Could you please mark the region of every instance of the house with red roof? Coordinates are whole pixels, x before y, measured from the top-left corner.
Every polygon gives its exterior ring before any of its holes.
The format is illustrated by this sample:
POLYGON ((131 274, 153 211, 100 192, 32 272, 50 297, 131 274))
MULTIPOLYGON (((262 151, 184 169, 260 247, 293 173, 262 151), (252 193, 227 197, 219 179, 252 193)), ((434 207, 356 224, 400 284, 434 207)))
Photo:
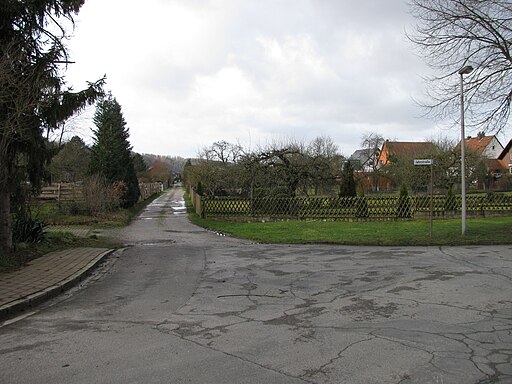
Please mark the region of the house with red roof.
POLYGON ((427 153, 431 152, 435 149, 435 145, 430 142, 404 142, 392 141, 386 140, 383 145, 378 158, 378 168, 384 167, 394 160, 393 158, 405 157, 412 158, 422 156, 427 153))
MULTIPOLYGON (((471 152, 479 156, 485 160, 485 164, 491 181, 488 187, 492 189, 499 188, 500 180, 504 174, 512 173, 512 159, 511 150, 512 144, 510 141, 505 148, 500 142, 496 136, 487 136, 482 132, 475 137, 468 136, 465 140, 466 153, 471 152)), ((460 142, 456 149, 460 152, 460 142)), ((479 182, 480 187, 484 186, 482 181, 479 182)))
POLYGON ((473 137, 469 136, 465 139, 465 147, 466 151, 471 151, 480 156, 486 159, 497 159, 499 155, 500 155, 504 148, 497 138, 496 136, 486 136, 482 133, 479 133, 477 137, 473 137))

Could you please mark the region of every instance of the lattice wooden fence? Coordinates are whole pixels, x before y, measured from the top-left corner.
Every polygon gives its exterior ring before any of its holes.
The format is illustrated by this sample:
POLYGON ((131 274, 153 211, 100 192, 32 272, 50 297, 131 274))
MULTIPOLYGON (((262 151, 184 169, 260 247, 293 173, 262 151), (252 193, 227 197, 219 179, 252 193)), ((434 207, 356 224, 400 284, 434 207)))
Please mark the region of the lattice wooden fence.
MULTIPOLYGON (((324 197, 270 198, 247 199, 224 197, 200 197, 191 191, 196 212, 204 217, 256 217, 312 219, 404 219, 429 216, 431 201, 431 196, 387 196, 343 197, 332 198, 324 197)), ((512 214, 512 195, 502 194, 470 195, 466 200, 468 214, 484 216, 495 214, 512 214)), ((441 195, 432 198, 433 217, 445 217, 460 214, 461 204, 461 196, 455 196, 449 197, 441 195)))

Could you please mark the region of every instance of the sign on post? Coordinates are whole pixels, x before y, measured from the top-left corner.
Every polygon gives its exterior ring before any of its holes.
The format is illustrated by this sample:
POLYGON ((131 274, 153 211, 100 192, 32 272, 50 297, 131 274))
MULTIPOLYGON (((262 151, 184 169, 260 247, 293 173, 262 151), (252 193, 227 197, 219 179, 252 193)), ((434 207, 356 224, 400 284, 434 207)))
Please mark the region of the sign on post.
POLYGON ((433 164, 433 160, 431 159, 415 159, 414 161, 414 165, 431 165, 433 164))
POLYGON ((414 165, 416 166, 420 166, 427 165, 431 166, 431 172, 430 191, 430 238, 432 238, 433 224, 433 159, 414 159, 414 165))

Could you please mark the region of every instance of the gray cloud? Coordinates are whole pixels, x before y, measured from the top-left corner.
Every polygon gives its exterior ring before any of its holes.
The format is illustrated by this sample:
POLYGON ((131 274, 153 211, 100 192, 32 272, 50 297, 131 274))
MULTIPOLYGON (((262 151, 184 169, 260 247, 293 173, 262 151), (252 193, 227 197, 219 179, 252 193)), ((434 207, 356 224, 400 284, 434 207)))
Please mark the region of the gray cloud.
POLYGON ((131 134, 131 141, 136 151, 187 156, 194 156, 198 149, 219 140, 238 141, 246 145, 264 142, 276 137, 293 137, 310 140, 319 135, 331 136, 347 155, 357 148, 363 134, 371 131, 402 140, 421 140, 438 132, 433 122, 419 118, 421 112, 412 100, 424 91, 420 76, 427 70, 404 37, 404 30, 412 23, 404 1, 363 0, 359 1, 315 0, 250 1, 246 0, 148 0, 142 8, 137 1, 113 1, 87 0, 79 16, 74 39, 69 42, 76 63, 69 70, 70 83, 79 89, 84 80, 93 80, 107 72, 108 86, 121 103, 131 134))

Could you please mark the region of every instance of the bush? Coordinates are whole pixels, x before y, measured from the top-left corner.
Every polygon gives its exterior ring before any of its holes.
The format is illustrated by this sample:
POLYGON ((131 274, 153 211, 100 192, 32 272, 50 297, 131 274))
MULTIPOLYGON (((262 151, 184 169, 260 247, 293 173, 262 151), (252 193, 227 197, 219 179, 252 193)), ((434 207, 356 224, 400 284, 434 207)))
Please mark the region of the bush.
POLYGON ((45 239, 45 230, 47 226, 45 223, 36 219, 32 218, 31 213, 26 211, 22 211, 13 215, 12 232, 13 230, 13 242, 16 243, 38 243, 45 239))
POLYGON ((114 211, 120 207, 120 195, 123 191, 122 185, 118 184, 115 186, 108 184, 104 178, 98 175, 92 175, 84 181, 84 208, 87 213, 94 216, 106 212, 114 211))
POLYGON ((411 207, 410 200, 406 186, 405 185, 401 187, 400 193, 397 210, 397 216, 403 218, 408 218, 412 217, 411 207))
POLYGON ((204 191, 203 186, 201 182, 202 181, 199 181, 196 188, 196 193, 201 196, 205 195, 204 194, 204 191))

